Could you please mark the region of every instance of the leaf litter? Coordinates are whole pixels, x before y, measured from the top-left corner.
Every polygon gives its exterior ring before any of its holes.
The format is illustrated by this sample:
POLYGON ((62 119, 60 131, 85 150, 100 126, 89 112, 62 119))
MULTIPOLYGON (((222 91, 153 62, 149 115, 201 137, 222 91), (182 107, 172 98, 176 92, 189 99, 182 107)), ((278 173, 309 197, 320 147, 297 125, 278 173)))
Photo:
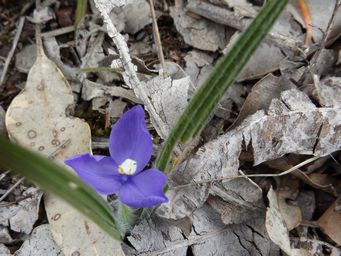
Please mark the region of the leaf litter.
MULTIPOLYGON (((336 40, 340 31, 340 13, 334 10, 336 1, 329 1, 322 10, 318 1, 307 0, 312 15, 313 45, 304 45, 305 26, 295 2, 291 2, 271 32, 220 103, 205 130, 202 140, 197 139, 179 165, 175 167, 170 175, 169 203, 162 205, 150 216, 136 225, 126 237, 129 243, 116 244, 89 222, 90 236, 84 226, 84 219, 61 202, 45 193, 45 205, 49 225, 39 225, 31 231, 38 218, 39 200, 32 202, 33 215, 25 225, 22 217, 13 220, 13 210, 0 209, 6 212, 0 232, 1 243, 12 245, 17 237, 12 237, 8 230, 30 234, 15 255, 44 255, 45 249, 54 255, 78 253, 82 255, 93 255, 94 245, 101 255, 150 255, 228 255, 280 255, 280 249, 289 255, 340 255, 339 213, 340 182, 339 172, 340 128, 340 82, 336 40), (314 162, 294 169, 296 165, 309 159, 307 155, 321 157, 314 162), (293 169, 288 175, 275 177, 278 173, 293 169), (266 174, 273 177, 248 177, 248 175, 266 174), (320 192, 324 194, 325 202, 321 207, 320 192)), ((208 75, 220 55, 225 53, 238 36, 260 9, 259 1, 175 1, 175 5, 166 6, 165 1, 156 1, 161 39, 167 59, 177 62, 166 64, 170 77, 164 78, 162 69, 153 63, 158 63, 154 42, 150 28, 149 4, 143 0, 137 2, 96 0, 90 2, 92 14, 84 18, 76 32, 75 44, 65 41, 64 35, 43 39, 47 54, 55 63, 44 57, 41 63, 39 57, 30 72, 26 87, 10 104, 6 97, 0 96, 0 102, 7 112, 6 125, 10 138, 60 161, 65 157, 81 152, 91 152, 91 134, 83 120, 67 117, 72 111, 71 105, 76 104, 76 114, 87 119, 93 133, 105 140, 106 129, 127 109, 136 104, 144 104, 150 118, 148 128, 155 133, 154 146, 158 149, 189 100, 208 75), (114 45, 106 33, 113 37, 110 24, 102 23, 98 17, 102 14, 95 5, 105 7, 116 29, 114 45), (45 99, 38 88, 30 88, 30 84, 38 85, 35 79, 43 72, 50 74, 44 85, 45 99), (120 69, 109 72, 99 68, 109 68, 110 64, 120 69), (58 69, 56 63, 71 83, 72 89, 58 69), (81 72, 79 68, 92 68, 91 72, 81 72), (132 50, 139 56, 130 56, 128 50, 132 50), (175 50, 170 45, 174 42, 179 47, 175 50), (172 39, 169 30, 175 31, 172 39), (59 132, 64 126, 66 132, 59 132), (142 59, 146 64, 135 60, 142 59)), ((35 58, 30 41, 16 56, 16 72, 28 72, 35 58)), ((50 25, 56 22, 53 13, 58 7, 53 5, 41 20, 50 25)), ((10 207, 20 213, 20 207, 28 198, 10 207)), ((6 255, 12 253, 0 244, 0 252, 6 255)), ((180 145, 177 154, 184 148, 180 145)))

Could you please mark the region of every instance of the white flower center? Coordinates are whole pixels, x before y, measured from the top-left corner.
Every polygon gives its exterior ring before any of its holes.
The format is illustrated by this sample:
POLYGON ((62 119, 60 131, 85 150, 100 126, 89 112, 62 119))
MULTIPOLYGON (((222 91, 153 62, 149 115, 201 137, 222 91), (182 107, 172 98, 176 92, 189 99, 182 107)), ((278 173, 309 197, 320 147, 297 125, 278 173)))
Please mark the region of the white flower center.
POLYGON ((137 166, 137 162, 131 159, 126 159, 118 168, 118 172, 122 174, 131 175, 132 175, 136 172, 137 166))

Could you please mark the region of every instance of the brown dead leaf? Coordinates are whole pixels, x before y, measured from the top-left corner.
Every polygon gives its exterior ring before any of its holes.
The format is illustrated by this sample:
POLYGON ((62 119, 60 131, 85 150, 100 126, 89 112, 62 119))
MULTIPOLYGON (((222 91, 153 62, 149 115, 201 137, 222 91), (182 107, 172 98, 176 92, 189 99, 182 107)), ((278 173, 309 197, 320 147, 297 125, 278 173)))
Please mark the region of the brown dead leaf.
POLYGON ((340 246, 341 244, 341 197, 339 197, 326 211, 317 221, 317 223, 322 230, 335 242, 340 246))

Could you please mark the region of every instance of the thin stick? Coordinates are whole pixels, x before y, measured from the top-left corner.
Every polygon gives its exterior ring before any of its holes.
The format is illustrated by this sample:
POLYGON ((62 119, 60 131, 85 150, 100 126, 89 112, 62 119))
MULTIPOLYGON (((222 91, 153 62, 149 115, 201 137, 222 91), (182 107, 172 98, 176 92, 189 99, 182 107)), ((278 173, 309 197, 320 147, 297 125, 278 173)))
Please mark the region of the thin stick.
POLYGON ((0 202, 4 199, 18 186, 25 178, 26 177, 23 177, 19 179, 11 188, 7 190, 5 194, 3 194, 0 198, 0 202))
POLYGON ((201 184, 217 182, 218 181, 231 180, 236 178, 247 177, 278 177, 286 175, 298 169, 303 166, 308 164, 320 158, 320 156, 317 156, 310 158, 296 165, 285 171, 278 174, 252 174, 248 175, 248 174, 239 175, 231 177, 221 178, 207 180, 195 181, 194 183, 190 183, 181 185, 178 185, 170 187, 170 189, 174 188, 178 188, 190 186, 196 186, 201 184))
POLYGON ((7 170, 9 171, 6 171, 0 175, 0 182, 4 177, 5 179, 6 175, 11 171, 7 170))
POLYGON ((163 77, 166 78, 167 78, 168 74, 167 75, 167 70, 164 57, 162 46, 162 44, 158 27, 155 11, 153 0, 149 0, 152 17, 152 24, 154 35, 155 42, 157 46, 158 50, 158 54, 163 71, 163 77))
POLYGON ((67 33, 73 32, 75 30, 75 26, 72 25, 72 26, 65 27, 51 31, 43 33, 41 33, 41 37, 42 37, 46 38, 59 36, 67 33))
POLYGON ((23 27, 25 22, 25 17, 21 17, 19 21, 16 34, 14 38, 12 47, 7 57, 0 80, 0 88, 1 88, 5 79, 5 77, 7 73, 9 65, 13 56, 22 32, 23 27))
POLYGON ((129 87, 133 89, 136 95, 141 99, 149 113, 153 118, 155 122, 154 123, 155 128, 160 131, 159 135, 163 138, 167 137, 168 133, 162 125, 163 122, 159 116, 156 112, 155 109, 143 87, 136 73, 135 66, 132 62, 129 52, 128 46, 124 38, 117 30, 108 13, 108 8, 102 1, 98 0, 94 0, 95 4, 101 15, 105 24, 109 35, 115 44, 119 52, 122 63, 125 71, 123 74, 123 78, 125 82, 129 87))

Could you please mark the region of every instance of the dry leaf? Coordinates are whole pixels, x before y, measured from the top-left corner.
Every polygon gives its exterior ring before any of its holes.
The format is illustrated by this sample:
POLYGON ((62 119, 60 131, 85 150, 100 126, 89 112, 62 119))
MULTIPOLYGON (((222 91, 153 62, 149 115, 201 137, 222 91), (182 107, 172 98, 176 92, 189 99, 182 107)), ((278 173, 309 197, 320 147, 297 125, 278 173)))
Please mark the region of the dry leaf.
POLYGON ((180 34, 183 36, 185 42, 190 45, 198 49, 202 50, 211 51, 213 52, 219 49, 223 49, 228 41, 225 31, 225 27, 207 20, 201 19, 197 19, 190 17, 182 8, 172 7, 170 9, 170 14, 174 20, 175 25, 180 34))
POLYGON ((133 229, 128 239, 131 244, 136 250, 136 251, 130 251, 129 255, 135 254, 137 250, 138 255, 170 255, 185 255, 189 246, 191 247, 191 251, 194 256, 207 255, 228 255, 232 256, 247 255, 278 255, 278 247, 273 244, 268 238, 265 232, 264 223, 262 218, 249 221, 244 224, 236 225, 226 225, 221 222, 219 215, 214 209, 205 204, 201 209, 196 210, 190 218, 192 219, 192 231, 190 235, 185 238, 180 229, 173 226, 163 219, 154 218, 143 221, 133 229))
MULTIPOLYGON (((267 74, 268 74, 279 69, 281 61, 286 57, 283 53, 281 49, 275 45, 271 44, 267 42, 263 42, 256 50, 238 76, 237 81, 239 82, 247 80, 252 80, 260 78, 267 74)), ((231 41, 227 47, 228 49, 235 43, 234 39, 231 39, 231 41)))
POLYGON ((33 227, 39 216, 38 216, 40 201, 43 194, 39 189, 35 188, 28 188, 23 194, 23 196, 28 196, 28 198, 22 200, 17 204, 11 204, 7 206, 0 206, 0 224, 5 226, 9 226, 12 231, 19 232, 23 232, 27 234, 30 234, 33 227))
MULTIPOLYGON (((142 82, 141 85, 144 91, 149 97, 151 103, 150 107, 154 109, 158 116, 156 117, 150 113, 152 121, 156 130, 161 138, 166 138, 170 131, 174 126, 178 118, 187 105, 188 95, 188 91, 190 83, 190 79, 181 68, 181 67, 174 63, 168 62, 167 65, 167 71, 171 77, 163 78, 162 74, 146 82, 142 82)), ((140 97, 136 91, 138 97, 140 97)))
POLYGON ((184 59, 186 62, 186 66, 185 71, 189 76, 193 85, 191 89, 192 93, 193 92, 203 84, 208 76, 211 72, 213 68, 212 64, 214 59, 213 58, 213 57, 204 52, 196 50, 193 50, 188 52, 184 59))
POLYGON ((278 198, 275 191, 271 187, 268 193, 269 205, 266 214, 266 219, 265 224, 267 232, 271 240, 280 247, 283 251, 289 255, 293 254, 290 246, 290 242, 288 233, 288 229, 287 229, 282 216, 280 212, 279 207, 278 198))
POLYGON ((336 107, 340 108, 341 106, 341 78, 339 77, 327 77, 320 81, 318 80, 314 83, 317 93, 319 102, 322 106, 329 107, 336 107))
POLYGON ((301 210, 296 201, 299 191, 299 180, 294 177, 290 176, 284 176, 279 179, 279 187, 277 192, 277 196, 278 208, 288 231, 290 231, 299 225, 302 221, 302 215, 301 210))
MULTIPOLYGON (((0 246, 3 243, 8 244, 13 242, 13 240, 10 234, 9 233, 8 228, 4 226, 0 225, 0 246)), ((0 251, 1 253, 1 249, 0 251)))
POLYGON ((326 211, 317 221, 317 223, 324 232, 335 242, 340 246, 341 244, 341 197, 339 197, 326 211))
POLYGON ((24 47, 21 51, 16 54, 15 59, 15 66, 19 71, 24 73, 28 73, 30 69, 33 65, 36 59, 36 46, 35 44, 31 44, 24 47))
POLYGON ((259 111, 245 119, 240 126, 222 135, 200 147, 194 156, 179 166, 179 168, 173 171, 170 181, 173 187, 188 185, 183 188, 179 187, 168 192, 169 203, 159 206, 160 215, 170 219, 182 218, 190 214, 204 203, 210 190, 212 192, 210 181, 231 179, 238 175, 239 163, 239 158, 243 145, 247 148, 251 143, 254 153, 254 164, 256 165, 266 161, 279 158, 287 153, 308 154, 324 156, 341 149, 340 126, 341 109, 335 108, 317 108, 305 94, 295 89, 283 91, 279 99, 274 99, 270 105, 267 116, 263 111, 259 111), (192 186, 196 183, 202 185, 192 186))
POLYGON ((280 77, 276 77, 271 74, 269 74, 256 83, 252 88, 251 92, 248 95, 243 105, 240 110, 239 114, 237 118, 234 122, 229 129, 232 129, 240 125, 245 118, 250 115, 255 113, 259 110, 264 110, 267 112, 269 107, 272 100, 276 98, 280 98, 280 95, 283 91, 295 88, 295 87, 291 82, 284 78, 280 77))
POLYGON ((341 255, 341 251, 340 249, 329 244, 325 242, 317 240, 307 239, 306 239, 302 237, 298 239, 296 238, 291 239, 292 243, 293 243, 293 247, 298 248, 300 248, 300 252, 301 251, 303 256, 305 255, 309 256, 313 255, 314 256, 322 256, 326 255, 325 253, 327 252, 329 256, 337 256, 341 255))
POLYGON ((125 89, 121 87, 113 86, 108 86, 93 82, 87 79, 86 78, 83 82, 82 96, 82 100, 89 101, 95 98, 101 98, 106 96, 115 97, 121 97, 129 100, 136 103, 141 103, 141 101, 137 98, 132 90, 125 89))
POLYGON ((9 250, 6 246, 0 243, 0 255, 3 256, 10 256, 12 255, 9 250))
POLYGON ((216 199, 209 198, 208 202, 216 211, 220 213, 222 220, 224 224, 236 224, 243 223, 249 220, 260 218, 263 216, 265 208, 263 201, 263 196, 261 188, 258 185, 248 178, 238 178, 222 183, 221 185, 217 184, 211 187, 210 194, 217 196, 216 199))
POLYGON ((151 16, 151 12, 150 7, 148 1, 144 0, 135 0, 123 6, 114 8, 111 12, 110 16, 113 21, 119 32, 123 31, 130 34, 134 34, 152 22, 151 16))
MULTIPOLYGON (((16 142, 57 160, 62 161, 66 158, 74 155, 86 152, 91 152, 91 136, 89 126, 85 122, 80 119, 66 116, 66 112, 68 108, 73 102, 73 97, 71 89, 66 79, 54 63, 46 57, 42 49, 38 49, 37 59, 29 73, 25 89, 14 99, 8 109, 6 116, 6 124, 9 135, 16 142)), ((110 237, 80 213, 60 199, 50 194, 45 194, 45 205, 52 233, 55 240, 65 254, 70 255, 77 252, 83 255, 111 255, 114 251, 116 256, 122 254, 119 242, 110 237)))
POLYGON ((39 256, 47 256, 45 255, 54 256, 62 256, 64 255, 53 239, 49 226, 50 225, 44 224, 46 225, 41 225, 35 228, 32 233, 30 237, 25 241, 18 251, 14 252, 14 256, 32 256, 30 255, 39 256))

